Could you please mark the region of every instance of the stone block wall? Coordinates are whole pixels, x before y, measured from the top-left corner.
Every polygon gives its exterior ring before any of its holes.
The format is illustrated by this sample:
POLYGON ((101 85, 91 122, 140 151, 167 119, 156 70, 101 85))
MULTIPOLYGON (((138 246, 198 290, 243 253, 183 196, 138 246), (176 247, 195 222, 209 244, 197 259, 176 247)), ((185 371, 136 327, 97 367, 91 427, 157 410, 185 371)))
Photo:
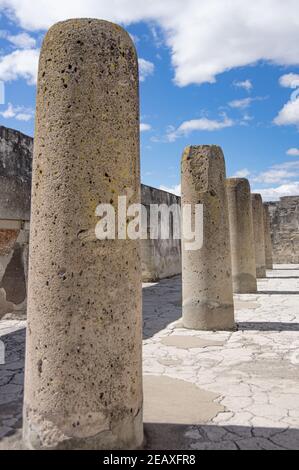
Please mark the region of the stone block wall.
POLYGON ((173 276, 181 273, 181 241, 173 238, 173 225, 170 219, 170 238, 166 240, 161 239, 161 225, 159 232, 159 238, 155 240, 151 240, 149 236, 149 224, 150 204, 165 204, 169 207, 175 204, 180 206, 180 197, 174 195, 164 191, 149 186, 141 185, 141 200, 143 205, 147 208, 148 218, 148 239, 141 241, 142 276, 144 282, 153 281, 173 276))
MULTIPOLYGON (((33 139, 17 131, 0 126, 0 180, 1 184, 0 201, 0 316, 5 312, 23 307, 26 300, 26 285, 30 211, 33 139)), ((283 197, 279 202, 271 202, 267 203, 270 210, 274 263, 299 263, 299 196, 283 197)), ((156 240, 147 239, 141 241, 143 281, 155 281, 181 273, 181 241, 173 239, 172 235, 167 241, 160 238, 156 240)), ((180 197, 142 184, 141 191, 142 203, 149 209, 151 204, 165 204, 169 206, 180 203, 180 197)))
POLYGON ((271 202, 267 203, 269 209, 271 221, 271 234, 273 249, 273 263, 299 263, 299 195, 297 196, 282 197, 279 202, 271 202))
POLYGON ((1 187, 0 198, 0 319, 4 314, 26 309, 26 293, 29 237, 30 204, 33 139, 17 131, 0 126, 0 183, 1 187))
MULTIPOLYGON (((0 180, 1 184, 0 201, 0 317, 8 313, 25 308, 26 300, 26 292, 28 253, 31 188, 32 158, 33 150, 33 138, 25 135, 17 131, 0 126, 0 180)), ((142 240, 142 269, 144 281, 154 281, 181 273, 181 247, 180 240, 171 240, 142 240)), ((149 209, 151 204, 163 204, 170 205, 180 203, 180 198, 172 194, 157 189, 142 185, 141 191, 143 204, 149 209)))
POLYGON ((15 220, 30 220, 30 215, 31 176, 32 166, 33 139, 17 131, 0 126, 0 185, 1 189, 0 194, 0 219, 15 220))

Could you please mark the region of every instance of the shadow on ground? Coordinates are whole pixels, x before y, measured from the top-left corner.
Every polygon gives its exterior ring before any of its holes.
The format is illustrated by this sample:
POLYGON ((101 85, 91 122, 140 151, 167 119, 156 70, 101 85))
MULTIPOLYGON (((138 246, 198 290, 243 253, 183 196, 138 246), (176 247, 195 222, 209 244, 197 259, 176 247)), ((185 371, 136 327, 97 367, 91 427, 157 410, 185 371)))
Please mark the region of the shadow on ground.
POLYGON ((5 364, 0 366, 0 439, 5 436, 10 436, 17 432, 22 427, 22 415, 23 393, 24 371, 25 345, 25 329, 12 333, 0 337, 5 346, 5 364))
POLYGON ((148 450, 197 450, 288 450, 298 450, 299 436, 299 430, 295 429, 271 428, 236 426, 189 425, 147 423, 146 423, 145 428, 146 443, 144 447, 148 450))
POLYGON ((171 280, 167 279, 160 281, 159 283, 147 286, 143 290, 143 338, 147 339, 153 336, 157 333, 165 328, 171 323, 181 318, 182 314, 181 276, 175 276, 171 280))
MULTIPOLYGON (((206 425, 205 422, 199 421, 195 424, 189 419, 184 416, 189 423, 179 425, 177 421, 164 423, 152 422, 145 423, 146 449, 168 450, 217 449, 237 450, 272 449, 299 449, 299 430, 282 428, 239 426, 206 425)), ((6 365, 0 365, 0 449, 11 448, 20 448, 21 437, 25 340, 25 329, 1 337, 6 349, 6 365)), ((144 288, 143 295, 144 339, 150 338, 173 322, 181 318, 181 277, 177 276, 170 281, 164 280, 144 288)), ((239 330, 282 331, 299 331, 299 323, 265 322, 246 322, 238 322, 239 330)), ((263 291, 258 294, 298 294, 298 292, 263 291)))
MULTIPOLYGON (((280 291, 276 290, 274 291, 268 290, 266 291, 260 290, 256 293, 260 295, 266 294, 264 295, 299 295, 299 291, 280 291)), ((277 278, 272 278, 275 279, 277 278)))
POLYGON ((273 322, 238 322, 237 325, 239 330, 265 331, 275 331, 279 332, 284 331, 299 331, 299 323, 293 323, 273 322))

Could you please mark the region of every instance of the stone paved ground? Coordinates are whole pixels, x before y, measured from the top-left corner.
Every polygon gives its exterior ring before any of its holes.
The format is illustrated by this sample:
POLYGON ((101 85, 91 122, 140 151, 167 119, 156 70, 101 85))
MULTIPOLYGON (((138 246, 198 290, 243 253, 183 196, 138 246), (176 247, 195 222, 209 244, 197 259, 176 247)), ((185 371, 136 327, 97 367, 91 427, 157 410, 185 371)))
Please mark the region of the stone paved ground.
MULTIPOLYGON (((259 293, 252 295, 235 295, 235 304, 238 330, 233 332, 200 332, 182 329, 180 325, 181 307, 180 277, 144 285, 144 375, 146 448, 151 449, 299 449, 299 265, 279 265, 272 271, 268 271, 268 278, 259 281, 259 293)), ((25 321, 0 320, 0 338, 6 346, 6 364, 0 367, 0 449, 11 447, 18 448, 20 435, 23 386, 24 338, 25 321)))

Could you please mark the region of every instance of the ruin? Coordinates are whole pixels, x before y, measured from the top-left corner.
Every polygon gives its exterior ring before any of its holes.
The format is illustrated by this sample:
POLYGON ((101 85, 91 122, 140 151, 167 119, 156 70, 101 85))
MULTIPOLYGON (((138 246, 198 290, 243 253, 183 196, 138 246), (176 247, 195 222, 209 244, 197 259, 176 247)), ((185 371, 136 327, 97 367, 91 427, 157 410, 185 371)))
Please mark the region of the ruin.
POLYGON ((96 208, 100 202, 116 204, 117 195, 128 194, 131 203, 140 203, 139 120, 138 70, 136 53, 130 36, 120 27, 105 21, 84 19, 67 21, 54 25, 46 35, 40 55, 33 167, 30 254, 26 351, 23 436, 26 447, 33 449, 123 449, 138 448, 143 443, 141 345, 141 289, 140 246, 137 240, 118 240, 100 241, 95 238, 96 208))
MULTIPOLYGON (((176 275, 181 273, 181 240, 174 238, 173 224, 170 223, 170 231, 168 239, 161 239, 161 237, 154 239, 149 238, 145 240, 141 240, 141 250, 142 276, 143 282, 155 281, 176 275)), ((158 204, 160 208, 163 205, 168 208, 174 207, 180 204, 180 197, 152 187, 141 185, 141 202, 147 209, 147 215, 149 215, 149 209, 152 204, 158 204)), ((172 221, 172 214, 169 213, 170 221, 172 221)), ((148 231, 150 231, 150 225, 148 220, 148 231)))
POLYGON ((261 194, 251 194, 252 204, 252 212, 253 220, 255 252, 256 272, 256 278, 266 278, 266 270, 265 249, 264 226, 263 204, 261 194))
MULTIPOLYGON (((126 196, 130 204, 179 206, 181 197, 140 184, 139 145, 139 107, 137 57, 130 36, 119 26, 104 21, 84 19, 58 23, 48 31, 42 50, 39 71, 32 193, 32 212, 30 221, 32 138, 0 126, 0 177, 3 189, 0 199, 0 321, 0 392, 0 449, 13 445, 7 440, 23 425, 23 442, 16 445, 30 449, 138 449, 142 446, 151 449, 203 449, 294 448, 298 447, 298 432, 293 425, 298 423, 297 346, 294 337, 298 321, 299 266, 276 268, 261 279, 272 266, 271 230, 274 262, 298 263, 299 195, 263 205, 260 194, 251 194, 247 179, 226 178, 225 163, 221 148, 213 145, 192 146, 185 149, 182 161, 182 207, 203 205, 203 247, 192 251, 185 229, 185 216, 183 212, 182 283, 181 274, 181 241, 175 238, 172 217, 169 239, 123 240, 99 240, 96 236, 99 203, 108 203, 118 210, 117 196, 126 196), (28 322, 12 319, 26 310, 29 222, 31 226, 28 313, 28 322), (25 325, 27 332, 25 395, 22 421, 25 325), (144 339, 144 382, 142 378, 142 322, 144 339), (143 292, 143 313, 141 305, 141 277, 146 281, 143 292), (146 426, 146 442, 143 438, 143 420, 146 426)), ((129 216, 123 228, 128 232, 129 216)))
POLYGON ((182 320, 185 327, 194 329, 213 330, 234 329, 234 314, 232 284, 230 244, 228 212, 225 183, 226 175, 224 157, 220 146, 188 146, 183 153, 182 162, 182 205, 191 204, 193 213, 195 204, 202 204, 204 209, 202 222, 203 230, 203 245, 201 249, 189 252, 186 248, 186 239, 182 235, 182 282, 183 286, 182 313, 182 320))
POLYGON ((229 178, 226 182, 230 231, 232 269, 233 289, 234 293, 253 293, 257 291, 254 239, 252 212, 250 185, 248 180, 244 178, 229 178))
POLYGON ((269 270, 273 269, 273 264, 272 245, 271 234, 270 221, 269 208, 264 202, 263 207, 263 212, 264 232, 265 254, 265 259, 266 269, 270 269, 269 270))
MULTIPOLYGON (((17 131, 0 126, 0 140, 1 144, 0 161, 2 168, 2 180, 9 180, 13 186, 21 183, 21 192, 13 190, 13 194, 8 190, 4 199, 5 192, 1 193, 4 201, 1 206, 4 208, 2 224, 11 224, 11 215, 8 211, 15 200, 15 215, 12 216, 13 224, 23 227, 22 236, 18 239, 25 254, 28 249, 28 241, 30 217, 31 178, 33 138, 17 131), (6 201, 12 201, 11 205, 4 205, 6 201), (10 159, 10 168, 5 162, 10 159)), ((269 202, 263 203, 269 208, 270 218, 270 227, 273 246, 273 254, 274 262, 278 263, 299 262, 297 242, 299 238, 299 196, 281 198, 280 202, 269 202)), ((170 240, 141 240, 142 279, 145 283, 176 275, 181 273, 181 242, 170 237, 170 240)), ((167 192, 141 184, 141 202, 147 208, 152 204, 165 204, 170 207, 174 204, 180 204, 181 198, 167 192)), ((6 264, 8 259, 12 258, 15 248, 18 253, 18 244, 5 244, 1 247, 8 255, 0 258, 3 272, 9 267, 7 279, 13 265, 6 264)), ((9 296, 9 304, 0 309, 0 316, 15 308, 11 304, 12 300, 9 296)), ((21 275, 22 291, 24 293, 26 270, 17 269, 21 275)), ((26 306, 26 299, 18 293, 18 298, 22 298, 22 304, 14 311, 23 311, 26 306)), ((14 270, 14 280, 17 275, 14 270)), ((2 238, 6 234, 2 232, 2 238)))
POLYGON ((279 201, 266 203, 269 209, 270 217, 271 234, 273 254, 273 263, 299 263, 299 196, 289 196, 287 197, 282 197, 279 201))
POLYGON ((29 236, 30 204, 31 178, 32 139, 19 132, 0 126, 0 181, 1 185, 0 204, 0 319, 7 313, 26 311, 26 294, 29 236))

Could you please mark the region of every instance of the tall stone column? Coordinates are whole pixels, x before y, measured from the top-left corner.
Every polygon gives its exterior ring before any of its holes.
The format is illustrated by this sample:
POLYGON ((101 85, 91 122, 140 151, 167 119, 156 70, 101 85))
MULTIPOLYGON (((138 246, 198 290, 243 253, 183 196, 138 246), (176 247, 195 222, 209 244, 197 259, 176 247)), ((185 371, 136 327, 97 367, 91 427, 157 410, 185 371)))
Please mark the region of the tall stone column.
POLYGON ((143 441, 142 406, 141 331, 141 267, 139 242, 131 240, 98 240, 94 230, 99 221, 95 210, 100 203, 111 203, 117 210, 118 196, 129 194, 128 203, 140 203, 139 120, 138 71, 136 53, 130 37, 122 28, 109 22, 91 19, 78 19, 59 23, 53 26, 46 35, 40 55, 37 101, 36 127, 34 149, 29 276, 28 317, 23 437, 26 447, 33 449, 129 449, 139 447, 143 441))
POLYGON ((252 214, 250 186, 249 181, 244 178, 229 178, 226 182, 229 215, 230 235, 231 246, 232 266, 233 290, 236 293, 253 293, 257 291, 254 240, 252 214))
POLYGON ((254 229, 255 251, 256 270, 256 274, 257 278, 262 278, 266 277, 265 254, 264 226, 263 215, 263 205, 262 198, 260 194, 251 194, 252 204, 253 225, 254 229))
POLYGON ((187 147, 184 152, 182 160, 182 207, 183 211, 188 203, 195 211, 195 204, 203 204, 203 246, 196 250, 188 250, 189 243, 185 236, 187 232, 184 217, 182 225, 183 233, 182 258, 183 306, 183 323, 186 328, 205 330, 225 330, 234 328, 234 312, 232 286, 231 263, 228 212, 225 184, 225 163, 221 147, 204 145, 187 147))
POLYGON ((269 209, 267 205, 263 203, 264 231, 265 253, 266 270, 267 269, 271 270, 273 269, 273 265, 272 244, 271 235, 270 218, 269 209))

